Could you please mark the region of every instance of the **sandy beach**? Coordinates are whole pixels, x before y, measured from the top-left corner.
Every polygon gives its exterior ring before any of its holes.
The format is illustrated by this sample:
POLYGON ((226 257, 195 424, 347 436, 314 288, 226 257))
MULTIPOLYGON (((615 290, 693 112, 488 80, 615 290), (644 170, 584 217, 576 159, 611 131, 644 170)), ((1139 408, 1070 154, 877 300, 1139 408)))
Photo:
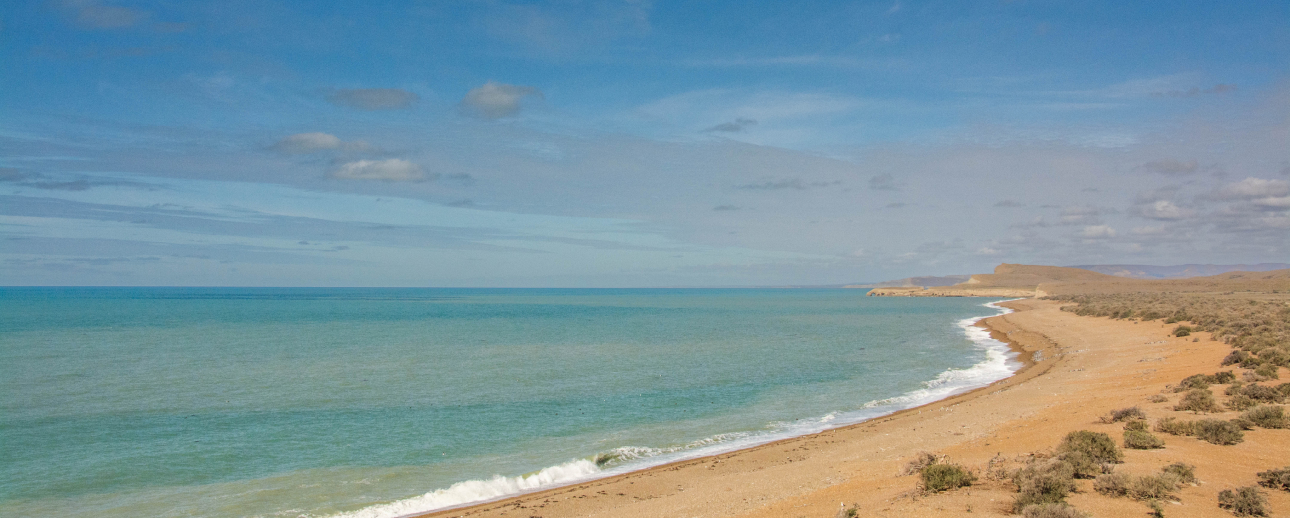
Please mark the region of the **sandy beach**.
MULTIPOLYGON (((1081 316, 1059 310, 1059 302, 1029 299, 1004 303, 1017 312, 983 320, 982 324, 1019 351, 1027 366, 1009 378, 970 392, 868 422, 719 455, 684 461, 618 476, 420 516, 518 517, 834 517, 841 506, 858 507, 858 516, 1013 516, 1014 484, 987 476, 993 458, 996 470, 1015 469, 1033 455, 1050 452, 1069 431, 1082 430, 1105 432, 1119 442, 1123 423, 1101 423, 1099 418, 1116 409, 1139 405, 1151 421, 1170 416, 1196 420, 1195 414, 1171 410, 1180 396, 1168 389, 1187 375, 1215 372, 1231 347, 1201 332, 1182 339, 1169 335, 1173 325, 1081 316), (917 475, 901 475, 902 469, 916 454, 923 451, 948 456, 951 461, 965 465, 981 477, 973 486, 933 495, 920 494, 917 475), (1166 395, 1167 401, 1149 402, 1152 395, 1166 395)), ((1245 431, 1245 441, 1222 447, 1190 437, 1159 434, 1167 446, 1153 450, 1125 450, 1126 460, 1115 471, 1143 476, 1179 460, 1194 466, 1199 483, 1183 486, 1177 500, 1165 503, 1166 516, 1232 516, 1217 506, 1218 491, 1255 484, 1255 472, 1290 465, 1290 429, 1245 431)), ((1142 502, 1094 493, 1091 480, 1078 480, 1078 490, 1067 502, 1095 516, 1147 516, 1148 508, 1142 502)), ((1274 517, 1290 512, 1290 492, 1266 491, 1274 517)), ((1210 415, 1227 420, 1237 415, 1236 411, 1210 415)), ((1219 385, 1212 387, 1220 402, 1226 399, 1219 385)))

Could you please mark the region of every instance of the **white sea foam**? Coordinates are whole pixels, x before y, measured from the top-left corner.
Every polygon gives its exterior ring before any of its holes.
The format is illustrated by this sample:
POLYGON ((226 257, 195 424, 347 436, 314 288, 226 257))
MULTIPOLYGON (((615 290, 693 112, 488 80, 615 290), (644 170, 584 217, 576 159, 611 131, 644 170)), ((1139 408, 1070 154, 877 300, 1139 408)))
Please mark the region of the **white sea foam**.
POLYGON ((868 402, 860 410, 830 413, 813 419, 803 419, 789 423, 773 423, 767 431, 722 433, 685 444, 662 448, 628 446, 616 448, 602 454, 606 460, 604 469, 591 460, 580 459, 549 467, 527 476, 509 477, 498 475, 488 480, 466 480, 426 494, 337 515, 332 518, 395 518, 499 499, 516 495, 647 468, 686 459, 708 456, 858 423, 897 411, 922 405, 998 381, 1009 376, 1021 366, 1006 343, 993 339, 988 330, 975 326, 982 319, 1012 313, 1010 309, 989 303, 982 305, 997 310, 998 314, 961 320, 957 324, 974 344, 986 353, 982 361, 963 369, 947 369, 918 389, 896 397, 868 402))
POLYGON ((418 496, 365 508, 352 512, 334 515, 338 518, 392 518, 494 499, 502 497, 576 482, 596 477, 601 471, 593 462, 586 460, 576 460, 547 468, 527 476, 510 477, 498 476, 488 480, 474 480, 459 482, 445 489, 441 489, 418 496))

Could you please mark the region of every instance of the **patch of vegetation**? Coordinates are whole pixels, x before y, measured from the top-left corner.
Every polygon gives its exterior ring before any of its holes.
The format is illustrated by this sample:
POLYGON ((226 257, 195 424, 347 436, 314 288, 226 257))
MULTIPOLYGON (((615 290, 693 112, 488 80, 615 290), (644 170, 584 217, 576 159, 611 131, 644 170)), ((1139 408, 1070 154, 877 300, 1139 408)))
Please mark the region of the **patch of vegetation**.
POLYGON ((1254 373, 1259 377, 1262 378, 1260 381, 1272 380, 1279 379, 1278 366, 1271 363, 1265 363, 1254 369, 1254 373))
POLYGON ((1220 412, 1222 410, 1218 406, 1212 392, 1207 389, 1192 389, 1184 397, 1173 409, 1177 411, 1192 411, 1198 413, 1220 412))
POLYGON ((1133 421, 1125 422, 1125 431, 1139 431, 1144 432, 1148 431, 1148 426, 1146 420, 1137 420, 1133 421))
POLYGON ((921 474, 926 467, 936 464, 944 460, 945 456, 935 455, 924 451, 916 454, 914 459, 907 463, 901 475, 906 475, 921 474))
POLYGON ((1157 394, 1149 397, 1147 401, 1154 403, 1163 403, 1168 401, 1168 398, 1163 395, 1157 394))
POLYGON ((1169 465, 1161 469, 1161 473, 1170 474, 1176 477, 1180 483, 1193 483, 1197 482, 1194 471, 1195 467, 1181 462, 1177 462, 1169 465))
POLYGON ((1258 481, 1259 485, 1273 489, 1277 489, 1286 491, 1290 491, 1290 466, 1278 469, 1273 469, 1266 471, 1257 473, 1258 481))
POLYGON ((1290 418, 1285 413, 1283 407, 1277 406, 1258 406, 1243 413, 1241 417, 1260 427, 1270 429, 1279 429, 1290 428, 1290 418))
MULTIPOLYGON (((1115 463, 1123 463, 1123 453, 1111 438, 1105 433, 1082 430, 1068 433, 1056 449, 1058 453, 1076 453, 1085 455, 1093 462, 1098 464, 1115 463)), ((1093 472, 1090 477, 1097 474, 1093 472)))
POLYGON ((1283 383, 1276 386, 1275 388, 1283 397, 1290 398, 1290 382, 1286 382, 1288 383, 1283 383))
POLYGON ((1232 371, 1221 371, 1214 374, 1211 378, 1211 383, 1216 384, 1229 384, 1235 381, 1236 377, 1232 371))
POLYGON ((1172 334, 1177 337, 1182 337, 1189 336, 1193 330, 1191 326, 1180 325, 1173 330, 1172 334))
POLYGON ((1078 510, 1064 503, 1047 503, 1045 504, 1031 504, 1022 509, 1021 513, 1024 518, 1089 518, 1088 514, 1078 510))
POLYGON ((1123 436, 1124 447, 1128 449, 1156 449, 1163 448, 1165 444, 1163 440, 1149 432, 1125 429, 1123 436))
POLYGON ((1066 497, 1075 490, 1075 470, 1067 461, 1056 458, 1033 461, 1013 474, 1013 482, 1017 485, 1019 494, 1014 501, 1014 512, 1022 513, 1027 506, 1038 504, 1054 504, 1063 503, 1066 497))
POLYGON ((1254 430, 1256 426, 1254 422, 1250 420, 1240 416, 1232 419, 1229 421, 1240 429, 1244 431, 1254 430))
POLYGON ((1119 497, 1126 496, 1133 481, 1129 475, 1122 473, 1112 473, 1100 475, 1096 478, 1093 485, 1095 491, 1106 496, 1119 497))
POLYGON ((1259 405, 1259 402, 1243 395, 1238 394, 1238 395, 1231 397, 1226 404, 1227 408, 1234 411, 1244 411, 1259 405))
POLYGON ((1257 486, 1246 486, 1231 490, 1222 490, 1218 496, 1218 504, 1220 508, 1227 509, 1237 516, 1268 516, 1267 500, 1257 486))
POLYGON ((1239 443, 1243 441, 1244 435, 1240 427, 1229 421, 1214 419, 1203 419, 1198 421, 1193 422, 1193 427, 1194 435, 1198 438, 1217 445, 1231 445, 1239 443))
POLYGON ((977 480, 976 476, 962 466, 955 464, 936 463, 926 467, 920 472, 924 491, 934 493, 969 486, 977 480))
POLYGON ((1134 406, 1113 411, 1106 417, 1102 418, 1102 421, 1108 423, 1121 422, 1129 420, 1138 420, 1147 418, 1146 414, 1137 406, 1134 406))
POLYGON ((1210 386, 1210 376, 1203 374, 1196 374, 1187 377, 1180 381, 1178 385, 1174 388, 1174 392, 1183 392, 1191 390, 1206 389, 1210 386))
POLYGON ((1253 383, 1254 384, 1245 385, 1240 388, 1239 395, 1258 401, 1269 403, 1280 403, 1286 398, 1278 388, 1274 388, 1270 386, 1253 383))
POLYGON ((1129 496, 1139 500, 1154 500, 1175 498, 1179 485, 1177 477, 1168 473, 1163 473, 1156 475, 1150 475, 1139 477, 1133 481, 1129 489, 1129 496))
POLYGON ((1178 435, 1189 436, 1194 435, 1194 426, 1192 421, 1182 421, 1172 417, 1167 417, 1157 421, 1154 431, 1166 433, 1173 435, 1178 435))

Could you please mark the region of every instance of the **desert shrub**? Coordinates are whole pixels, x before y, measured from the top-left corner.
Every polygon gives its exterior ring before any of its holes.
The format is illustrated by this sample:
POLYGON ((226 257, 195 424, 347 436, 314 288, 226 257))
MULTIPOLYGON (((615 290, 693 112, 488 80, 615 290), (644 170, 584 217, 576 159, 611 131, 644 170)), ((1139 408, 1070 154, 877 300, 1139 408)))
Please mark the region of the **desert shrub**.
POLYGON ((1178 480, 1173 474, 1163 473, 1156 475, 1149 475, 1135 478, 1129 487, 1129 496, 1139 500, 1146 500, 1172 498, 1179 488, 1178 480))
POLYGON ((1184 397, 1174 408, 1174 410, 1181 411, 1192 411, 1198 413, 1220 412, 1222 410, 1218 406, 1212 392, 1206 389, 1193 389, 1187 393, 1184 397))
POLYGON ((1189 326, 1183 326, 1179 325, 1173 330, 1172 334, 1177 337, 1182 337, 1189 336, 1193 330, 1193 328, 1189 326))
POLYGON ((1275 389, 1284 397, 1290 397, 1290 382, 1286 382, 1288 383, 1283 383, 1276 386, 1275 389))
POLYGON ((1014 501, 1014 512, 1021 512, 1028 506, 1035 504, 1049 504, 1062 503, 1068 494, 1075 491, 1074 470, 1067 461, 1059 459, 1046 459, 1046 460, 1031 462, 1013 475, 1013 481, 1018 487, 1019 494, 1014 501))
POLYGON ((1232 371, 1221 371, 1213 374, 1211 381, 1214 384, 1229 384, 1236 380, 1236 377, 1232 371))
POLYGON ((1123 453, 1111 438, 1104 433, 1081 430, 1068 433, 1057 448, 1058 453, 1072 452, 1085 454, 1094 462, 1099 464, 1106 463, 1118 463, 1123 462, 1123 453))
POLYGON ((1124 447, 1128 449, 1156 449, 1164 447, 1164 441, 1158 437, 1146 431, 1129 430, 1125 430, 1123 436, 1124 447))
POLYGON ((1217 445, 1231 445, 1239 443, 1243 441, 1243 433, 1239 426, 1229 421, 1214 419, 1203 419, 1193 423, 1194 434, 1198 438, 1217 445))
POLYGON ((1221 366, 1226 366, 1236 364, 1241 364, 1249 355, 1248 353, 1242 350, 1234 350, 1221 361, 1221 366))
POLYGON ((1239 380, 1233 382, 1225 389, 1224 393, 1229 396, 1240 395, 1242 390, 1244 386, 1244 382, 1239 380))
POLYGON ((1130 407, 1112 411, 1109 416, 1103 418, 1103 422, 1120 422, 1128 420, 1141 419, 1146 419, 1146 414, 1137 406, 1130 407))
POLYGON ((976 476, 962 466, 954 464, 937 463, 927 466, 922 470, 921 475, 924 490, 933 493, 940 492, 961 487, 969 486, 977 480, 976 476))
POLYGON ((1190 421, 1180 421, 1173 417, 1167 417, 1158 421, 1154 427, 1155 431, 1166 433, 1173 435, 1184 435, 1189 436, 1195 434, 1194 426, 1194 422, 1190 421))
POLYGON ((1238 411, 1244 411, 1259 405, 1259 402, 1243 395, 1238 394, 1238 395, 1232 397, 1227 401, 1226 405, 1229 410, 1238 411))
POLYGON ((1100 474, 1094 481, 1093 487, 1095 491, 1106 496, 1117 497, 1126 496, 1132 483, 1132 479, 1129 475, 1122 473, 1100 474))
POLYGON ((1254 373, 1264 380, 1270 380, 1279 379, 1278 368, 1276 365, 1270 363, 1266 363, 1261 365, 1254 370, 1254 373))
POLYGON ((838 512, 835 516, 835 518, 855 518, 859 516, 859 506, 854 505, 850 507, 841 507, 838 512))
POLYGON ((1064 503, 1046 503, 1044 504, 1031 504, 1022 509, 1021 513, 1024 518, 1089 518, 1088 514, 1080 511, 1064 503))
POLYGON ((1154 403, 1160 403, 1167 402, 1168 398, 1163 395, 1157 394, 1149 397, 1147 401, 1154 403))
POLYGON ((1189 390, 1202 389, 1207 389, 1211 383, 1209 375, 1201 374, 1196 374, 1187 377, 1180 381, 1173 391, 1178 392, 1184 392, 1189 390))
POLYGON ((1159 501, 1155 500, 1151 500, 1148 502, 1148 506, 1151 511, 1149 515, 1154 518, 1164 518, 1164 510, 1163 506, 1159 501))
POLYGON ((1290 428, 1290 418, 1284 412, 1284 408, 1279 406, 1258 406, 1243 413, 1241 417, 1250 421, 1259 427, 1271 429, 1277 429, 1290 428))
POLYGON ((1267 516, 1268 511, 1266 498, 1256 486, 1246 486, 1231 490, 1222 490, 1218 496, 1218 504, 1220 508, 1226 509, 1238 516, 1267 516))
POLYGON ((1257 473, 1258 481, 1259 485, 1269 488, 1290 491, 1290 466, 1278 469, 1273 469, 1266 471, 1257 473))
POLYGON ((923 470, 929 466, 936 464, 944 459, 944 457, 932 454, 924 451, 916 454, 914 459, 907 463, 901 475, 906 475, 921 474, 923 470))
POLYGON ((1280 403, 1284 398, 1280 390, 1266 385, 1254 383, 1242 387, 1239 394, 1254 400, 1270 403, 1280 403))
POLYGON ((1194 466, 1179 462, 1168 465, 1161 469, 1162 473, 1170 474, 1176 477, 1180 483, 1193 483, 1197 482, 1194 472, 1194 466))
POLYGON ((1254 422, 1244 417, 1239 416, 1228 421, 1243 431, 1254 430, 1256 426, 1254 422))
POLYGON ((1259 352, 1259 357, 1265 361, 1265 365, 1274 367, 1277 366, 1286 366, 1290 361, 1290 353, 1280 348, 1274 347, 1269 347, 1259 352))
POLYGON ((1132 421, 1125 422, 1125 431, 1139 431, 1144 432, 1148 431, 1148 426, 1146 420, 1136 420, 1132 421))

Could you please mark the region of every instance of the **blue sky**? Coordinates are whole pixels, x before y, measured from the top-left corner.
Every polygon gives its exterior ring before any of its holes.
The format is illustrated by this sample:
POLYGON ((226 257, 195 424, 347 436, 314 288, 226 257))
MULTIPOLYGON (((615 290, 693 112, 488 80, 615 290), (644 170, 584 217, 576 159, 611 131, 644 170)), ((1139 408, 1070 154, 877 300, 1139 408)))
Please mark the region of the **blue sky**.
POLYGON ((1290 259, 1290 5, 1283 2, 683 2, 157 2, 58 0, 0 4, 0 285, 694 286, 828 284, 987 271, 1000 262, 1087 264, 1258 263, 1290 259))

